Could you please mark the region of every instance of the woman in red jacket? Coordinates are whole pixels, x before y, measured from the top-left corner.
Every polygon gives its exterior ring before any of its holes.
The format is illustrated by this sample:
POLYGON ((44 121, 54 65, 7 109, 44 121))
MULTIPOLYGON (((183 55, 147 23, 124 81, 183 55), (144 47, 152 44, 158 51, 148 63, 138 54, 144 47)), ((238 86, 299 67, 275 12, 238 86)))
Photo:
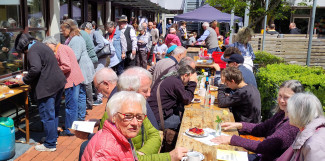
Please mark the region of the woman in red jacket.
MULTIPOLYGON (((121 91, 113 95, 107 104, 106 111, 108 111, 109 119, 105 121, 103 129, 96 133, 89 142, 84 152, 82 157, 82 161, 95 160, 122 160, 129 161, 138 160, 133 146, 130 139, 137 135, 146 116, 146 101, 142 95, 134 92, 125 91, 121 91)), ((101 83, 98 84, 100 87, 101 83)))

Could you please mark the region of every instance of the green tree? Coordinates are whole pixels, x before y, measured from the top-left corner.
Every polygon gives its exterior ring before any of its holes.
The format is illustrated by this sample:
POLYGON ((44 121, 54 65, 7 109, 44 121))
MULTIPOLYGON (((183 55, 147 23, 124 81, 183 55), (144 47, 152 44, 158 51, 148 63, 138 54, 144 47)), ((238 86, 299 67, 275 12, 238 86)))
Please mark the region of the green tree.
MULTIPOLYGON (((250 22, 249 27, 259 30, 263 20, 266 14, 269 15, 271 20, 277 19, 282 20, 290 18, 290 12, 292 11, 291 8, 292 4, 290 3, 286 0, 269 0, 269 3, 268 10, 265 10, 266 3, 265 0, 249 0, 251 1, 250 6, 250 12, 249 14, 250 18, 250 22)), ((230 12, 233 8, 234 10, 236 15, 243 17, 244 17, 245 12, 245 8, 249 6, 247 5, 246 1, 248 0, 206 0, 206 4, 207 3, 212 6, 221 7, 223 10, 223 12, 231 13, 230 12)), ((304 0, 300 5, 306 5, 308 1, 310 2, 311 0, 304 0)))

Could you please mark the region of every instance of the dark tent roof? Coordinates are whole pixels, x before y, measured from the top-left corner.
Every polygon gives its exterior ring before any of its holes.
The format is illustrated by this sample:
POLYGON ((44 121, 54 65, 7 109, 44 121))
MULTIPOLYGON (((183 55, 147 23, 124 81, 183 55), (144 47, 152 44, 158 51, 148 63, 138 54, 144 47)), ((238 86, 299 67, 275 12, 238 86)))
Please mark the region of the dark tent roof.
MULTIPOLYGON (((210 6, 210 5, 207 4, 203 6, 190 12, 175 16, 174 19, 174 20, 179 21, 183 21, 202 22, 210 22, 214 20, 216 20, 219 22, 230 22, 231 20, 231 14, 225 13, 222 12, 215 8, 210 6)), ((237 16, 235 16, 233 20, 238 21, 242 22, 242 18, 237 16)))

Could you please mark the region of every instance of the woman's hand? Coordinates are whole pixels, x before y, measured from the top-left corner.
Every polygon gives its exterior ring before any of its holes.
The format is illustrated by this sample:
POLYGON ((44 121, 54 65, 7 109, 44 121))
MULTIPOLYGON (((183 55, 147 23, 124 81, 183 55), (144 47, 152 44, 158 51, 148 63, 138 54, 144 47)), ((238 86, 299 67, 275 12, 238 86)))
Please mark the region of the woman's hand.
POLYGON ((220 71, 220 67, 217 63, 213 63, 213 65, 212 65, 216 71, 220 71))
POLYGON ((216 137, 210 140, 213 142, 219 144, 224 144, 229 145, 230 143, 231 137, 233 136, 218 136, 220 137, 216 137))
POLYGON ((222 123, 221 126, 222 128, 223 126, 224 130, 235 129, 240 129, 238 130, 242 129, 242 123, 232 122, 224 122, 226 123, 222 123))
POLYGON ((171 158, 171 161, 178 161, 182 159, 182 157, 184 157, 188 151, 186 148, 182 147, 177 147, 169 153, 171 158))

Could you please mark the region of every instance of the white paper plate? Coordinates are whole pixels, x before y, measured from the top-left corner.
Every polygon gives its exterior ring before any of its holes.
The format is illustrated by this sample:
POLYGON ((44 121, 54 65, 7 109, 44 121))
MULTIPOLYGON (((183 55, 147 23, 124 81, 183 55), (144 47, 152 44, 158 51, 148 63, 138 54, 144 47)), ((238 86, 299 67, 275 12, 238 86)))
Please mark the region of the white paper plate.
POLYGON ((194 101, 194 99, 190 102, 195 103, 200 103, 201 102, 201 98, 199 101, 194 101))
POLYGON ((204 131, 204 134, 202 135, 196 135, 190 132, 189 133, 189 129, 187 130, 186 130, 185 134, 190 135, 188 136, 200 138, 207 137, 208 135, 208 133, 204 131))

